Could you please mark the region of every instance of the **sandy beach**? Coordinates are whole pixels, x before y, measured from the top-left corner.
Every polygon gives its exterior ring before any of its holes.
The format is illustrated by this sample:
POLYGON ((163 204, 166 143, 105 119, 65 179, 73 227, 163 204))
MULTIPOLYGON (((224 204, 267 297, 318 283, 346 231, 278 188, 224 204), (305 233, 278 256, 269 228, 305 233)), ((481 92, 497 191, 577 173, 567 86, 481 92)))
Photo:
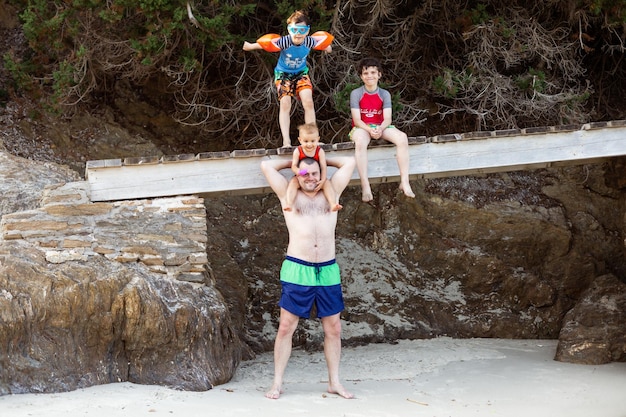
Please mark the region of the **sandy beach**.
POLYGON ((244 416, 267 417, 300 415, 369 417, 384 416, 442 416, 626 417, 626 362, 596 366, 561 363, 553 360, 557 340, 454 339, 440 338, 430 340, 400 341, 396 344, 378 344, 344 349, 341 372, 344 385, 356 395, 356 399, 348 400, 326 393, 326 371, 323 353, 294 350, 285 378, 285 391, 279 400, 270 400, 263 397, 272 380, 272 353, 259 355, 254 360, 243 362, 232 380, 207 392, 184 392, 157 386, 145 386, 128 383, 111 384, 55 394, 25 394, 0 397, 0 416, 20 417, 25 416, 67 417, 72 416, 108 417, 113 416, 244 416))

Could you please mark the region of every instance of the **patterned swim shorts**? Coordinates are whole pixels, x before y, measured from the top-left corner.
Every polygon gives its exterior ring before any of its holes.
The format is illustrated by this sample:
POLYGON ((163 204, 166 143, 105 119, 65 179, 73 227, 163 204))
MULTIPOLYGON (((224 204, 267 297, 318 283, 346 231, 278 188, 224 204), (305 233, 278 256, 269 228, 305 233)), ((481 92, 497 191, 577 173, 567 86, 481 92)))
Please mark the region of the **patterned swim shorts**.
POLYGON ((307 89, 313 89, 312 83, 307 72, 302 72, 293 74, 276 71, 275 74, 275 84, 278 96, 278 100, 285 96, 290 96, 298 98, 301 91, 307 89))

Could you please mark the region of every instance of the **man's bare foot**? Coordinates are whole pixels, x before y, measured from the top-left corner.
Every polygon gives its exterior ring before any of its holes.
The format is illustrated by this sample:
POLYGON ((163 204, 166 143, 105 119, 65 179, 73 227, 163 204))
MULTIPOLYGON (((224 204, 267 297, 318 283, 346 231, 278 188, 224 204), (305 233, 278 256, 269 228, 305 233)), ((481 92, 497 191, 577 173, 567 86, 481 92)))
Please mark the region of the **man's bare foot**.
POLYGON ((271 389, 267 392, 266 392, 265 396, 270 399, 278 399, 283 392, 283 391, 280 385, 273 385, 271 389))
POLYGON ((404 194, 404 195, 410 198, 415 198, 415 195, 411 188, 410 184, 402 184, 400 185, 400 189, 404 194))
POLYGON ((331 210, 334 211, 338 211, 342 209, 344 207, 340 204, 337 204, 333 206, 331 210))
POLYGON ((348 399, 352 399, 354 398, 354 394, 353 394, 348 391, 340 384, 331 385, 329 384, 327 391, 332 394, 336 394, 344 398, 348 399))
POLYGON ((284 141, 282 147, 285 148, 291 147, 291 142, 284 141))
POLYGON ((368 186, 366 189, 362 189, 362 201, 364 202, 368 202, 373 200, 373 197, 371 189, 368 186))

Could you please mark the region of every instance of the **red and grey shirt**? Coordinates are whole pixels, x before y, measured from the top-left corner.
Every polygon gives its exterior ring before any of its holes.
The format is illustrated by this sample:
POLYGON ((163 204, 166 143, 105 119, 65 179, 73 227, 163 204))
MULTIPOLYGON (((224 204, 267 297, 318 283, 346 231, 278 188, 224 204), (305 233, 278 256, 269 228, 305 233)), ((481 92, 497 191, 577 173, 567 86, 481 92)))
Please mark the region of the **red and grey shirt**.
POLYGON ((350 97, 350 109, 360 109, 361 120, 367 124, 381 125, 384 119, 383 114, 383 109, 392 107, 392 102, 390 93, 386 90, 378 87, 374 92, 368 92, 363 85, 352 91, 350 97))

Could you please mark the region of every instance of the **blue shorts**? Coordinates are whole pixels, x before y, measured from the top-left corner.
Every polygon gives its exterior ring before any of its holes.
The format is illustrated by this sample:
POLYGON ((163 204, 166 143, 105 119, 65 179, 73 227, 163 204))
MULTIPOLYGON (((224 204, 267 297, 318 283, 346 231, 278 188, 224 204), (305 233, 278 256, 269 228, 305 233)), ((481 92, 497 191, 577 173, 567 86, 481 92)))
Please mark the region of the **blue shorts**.
POLYGON ((344 305, 340 281, 339 268, 334 260, 321 263, 312 263, 288 256, 283 263, 281 270, 281 281, 282 291, 279 306, 293 314, 303 318, 309 318, 313 306, 315 304, 318 318, 331 316, 343 311, 344 305))

